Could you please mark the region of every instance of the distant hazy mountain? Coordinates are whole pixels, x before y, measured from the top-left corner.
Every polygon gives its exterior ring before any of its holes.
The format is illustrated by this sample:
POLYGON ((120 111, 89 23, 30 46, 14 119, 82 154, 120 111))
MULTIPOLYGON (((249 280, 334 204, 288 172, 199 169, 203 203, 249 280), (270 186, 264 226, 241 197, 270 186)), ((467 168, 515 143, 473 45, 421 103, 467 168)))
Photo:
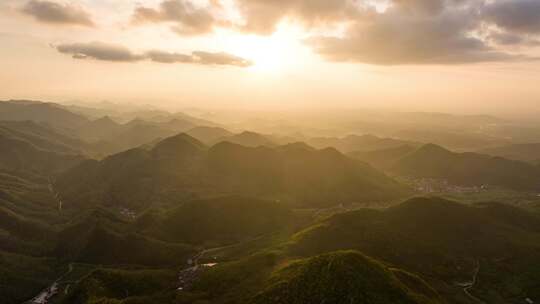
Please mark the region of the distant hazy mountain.
POLYGON ((362 151, 362 152, 385 149, 396 148, 404 145, 417 146, 421 144, 412 142, 388 138, 381 138, 371 135, 364 135, 360 136, 356 135, 350 135, 343 138, 312 138, 307 141, 307 143, 314 147, 321 148, 333 147, 344 153, 347 153, 355 151, 357 152, 362 151))
POLYGON ((491 148, 485 149, 478 151, 479 153, 486 154, 494 156, 503 157, 509 159, 525 161, 534 163, 540 161, 540 143, 533 143, 529 144, 517 144, 491 148))
POLYGON ((175 131, 176 133, 183 132, 192 128, 196 126, 196 124, 195 124, 189 120, 177 118, 175 118, 168 121, 160 123, 159 126, 165 129, 172 130, 170 131, 175 131))
POLYGON ((218 144, 208 149, 199 141, 185 134, 180 134, 157 143, 152 150, 135 149, 111 156, 100 162, 87 162, 63 175, 58 181, 58 186, 67 201, 74 203, 113 204, 129 206, 136 209, 147 206, 155 201, 165 203, 169 200, 175 200, 210 196, 222 193, 229 193, 271 198, 295 204, 326 205, 369 200, 385 200, 395 198, 408 192, 404 187, 364 163, 355 161, 332 149, 318 150, 257 147, 252 148, 226 142, 218 144))
POLYGON ((150 122, 157 123, 162 123, 177 120, 188 122, 193 126, 218 126, 216 123, 203 119, 180 112, 170 112, 156 108, 150 105, 120 104, 103 101, 105 102, 83 104, 85 103, 69 104, 58 105, 63 108, 74 113, 87 117, 92 120, 98 119, 103 117, 108 116, 121 123, 125 123, 135 119, 139 119, 150 122))
POLYGON ((525 190, 536 191, 540 190, 540 170, 536 167, 530 164, 523 162, 509 160, 502 158, 473 153, 455 153, 433 144, 428 144, 409 154, 398 160, 390 170, 396 173, 404 176, 446 179, 452 183, 462 185, 482 185, 486 184, 494 186, 498 186, 516 190, 525 190))
POLYGON ((101 157, 121 152, 144 145, 150 144, 188 129, 193 128, 193 124, 184 120, 174 119, 164 122, 154 122, 136 118, 124 124, 120 124, 108 117, 104 117, 87 123, 78 130, 78 135, 86 141, 90 142, 95 156, 101 157))
POLYGON ((85 117, 66 110, 56 104, 50 103, 45 103, 34 101, 13 101, 0 101, 0 120, 9 121, 26 121, 28 120, 48 124, 48 125, 64 129, 72 129, 80 127, 88 121, 85 117))
POLYGON ((208 145, 214 144, 220 139, 229 137, 235 135, 232 133, 225 129, 217 127, 206 127, 196 127, 186 131, 186 135, 187 134, 195 138, 208 145))
POLYGON ((114 138, 120 134, 125 128, 124 126, 116 122, 109 117, 105 115, 104 117, 94 120, 88 122, 77 129, 78 136, 89 142, 94 142, 102 140, 108 138, 114 138))
POLYGON ((408 154, 413 152, 417 150, 417 148, 412 146, 404 145, 393 148, 391 148, 369 151, 365 152, 359 151, 352 152, 348 154, 351 157, 366 162, 375 167, 381 169, 386 170, 391 168, 394 164, 397 161, 408 154))
POLYGON ((424 143, 432 143, 456 150, 465 151, 477 150, 487 147, 491 147, 511 142, 510 140, 485 133, 465 131, 461 129, 452 130, 438 129, 431 126, 427 126, 422 128, 405 128, 392 133, 392 137, 400 138, 412 141, 424 143))
POLYGON ((212 121, 200 118, 186 114, 182 112, 177 112, 173 114, 172 113, 172 118, 184 121, 186 121, 190 123, 194 126, 198 126, 217 127, 222 127, 222 126, 212 121))
POLYGON ((177 132, 152 124, 146 124, 132 124, 128 127, 123 128, 116 136, 107 138, 95 143, 95 147, 105 156, 117 153, 138 147, 144 145, 150 144, 177 133, 177 132))
POLYGON ((199 139, 209 145, 213 145, 222 142, 228 142, 250 147, 257 147, 261 146, 274 147, 290 143, 296 142, 297 140, 291 137, 286 136, 263 134, 250 131, 246 131, 239 133, 233 133, 223 128, 215 127, 198 127, 187 131, 186 133, 191 135, 199 139))
POLYGON ((257 147, 262 146, 273 147, 278 145, 268 137, 264 135, 257 133, 248 131, 244 131, 244 132, 223 137, 216 140, 218 142, 227 142, 236 144, 248 147, 257 147))
MULTIPOLYGON (((130 108, 125 109, 121 106, 105 103, 105 108, 99 109, 77 106, 68 106, 52 103, 45 103, 37 101, 2 101, 0 105, 0 122, 4 124, 17 122, 21 123, 30 121, 50 128, 54 132, 62 134, 73 142, 80 141, 79 145, 84 147, 84 152, 93 157, 99 158, 143 145, 154 143, 158 140, 198 127, 218 128, 215 123, 182 113, 172 113, 150 109, 146 110, 139 108, 135 110, 130 108), (122 119, 115 116, 114 120, 110 115, 121 115, 122 119), (127 118, 131 119, 123 123, 118 122, 127 118), (121 112, 129 109, 133 112, 121 112)), ((248 144, 252 137, 239 136, 238 141, 248 144)), ((227 137, 233 135, 227 132, 222 132, 219 137, 227 137)))

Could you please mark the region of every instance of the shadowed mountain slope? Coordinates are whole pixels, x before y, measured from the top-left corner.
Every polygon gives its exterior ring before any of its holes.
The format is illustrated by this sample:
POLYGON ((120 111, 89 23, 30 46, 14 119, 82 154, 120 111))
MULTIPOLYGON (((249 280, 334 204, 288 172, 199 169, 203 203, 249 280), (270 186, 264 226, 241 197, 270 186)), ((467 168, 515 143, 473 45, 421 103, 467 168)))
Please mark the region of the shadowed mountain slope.
MULTIPOLYGON (((537 295, 538 285, 537 280, 540 276, 540 269, 531 266, 540 256, 540 234, 538 228, 540 218, 525 211, 500 204, 488 203, 470 207, 438 198, 416 198, 385 211, 361 210, 335 215, 297 234, 291 244, 291 251, 306 256, 345 249, 354 249, 402 268, 431 278, 430 284, 441 290, 450 290, 457 287, 455 282, 468 282, 479 262, 481 269, 478 289, 489 303, 488 299, 502 298, 507 300, 527 294, 537 295), (512 290, 511 282, 516 282, 517 290, 512 290)), ((506 303, 498 300, 493 303, 506 303)))
POLYGON ((479 151, 479 153, 511 159, 516 160, 524 161, 534 163, 540 161, 540 143, 533 143, 529 144, 517 144, 504 146, 485 149, 479 151))
POLYGON ((14 100, 10 101, 0 101, 0 120, 7 121, 33 121, 64 129, 72 129, 80 127, 88 121, 85 117, 66 110, 57 104, 32 101, 19 101, 14 100))
POLYGON ((527 163, 509 160, 502 158, 473 153, 455 153, 433 144, 428 144, 415 151, 408 154, 397 161, 391 169, 391 171, 404 176, 446 179, 455 184, 464 185, 482 185, 486 184, 503 187, 516 190, 522 190, 535 191, 540 190, 540 170, 536 167, 527 163))
POLYGON ((226 142, 218 144, 208 149, 199 141, 185 134, 181 134, 157 143, 151 150, 135 149, 111 156, 100 162, 90 161, 68 172, 58 179, 57 185, 66 201, 73 203, 109 204, 139 208, 151 205, 154 201, 162 203, 208 197, 225 194, 237 194, 272 199, 294 204, 328 205, 369 200, 385 200, 397 198, 408 193, 407 189, 366 164, 350 159, 333 149, 317 150, 303 149, 258 147, 252 148, 226 142))

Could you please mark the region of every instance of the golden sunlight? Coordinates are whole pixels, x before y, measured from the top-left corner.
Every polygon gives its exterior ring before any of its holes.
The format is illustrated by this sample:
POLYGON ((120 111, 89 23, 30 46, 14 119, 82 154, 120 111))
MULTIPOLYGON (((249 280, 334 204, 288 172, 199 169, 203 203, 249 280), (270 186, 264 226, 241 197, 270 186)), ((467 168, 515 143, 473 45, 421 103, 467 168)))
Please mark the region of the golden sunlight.
POLYGON ((221 31, 217 33, 220 43, 220 47, 235 55, 251 60, 254 64, 250 69, 251 71, 265 73, 279 73, 292 68, 311 56, 311 52, 302 45, 302 41, 304 34, 301 29, 293 27, 287 24, 281 24, 276 32, 269 36, 248 35, 227 31, 221 31))

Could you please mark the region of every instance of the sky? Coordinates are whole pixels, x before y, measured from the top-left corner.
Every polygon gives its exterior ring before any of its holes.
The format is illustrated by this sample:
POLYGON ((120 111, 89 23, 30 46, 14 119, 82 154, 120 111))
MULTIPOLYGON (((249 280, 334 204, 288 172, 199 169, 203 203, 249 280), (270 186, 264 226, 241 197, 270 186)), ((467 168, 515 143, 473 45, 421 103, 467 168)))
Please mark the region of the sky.
POLYGON ((482 113, 528 113, 540 111, 540 1, 536 0, 138 0, 1 0, 0 5, 0 99, 33 99, 51 101, 107 101, 152 104, 171 108, 192 107, 267 109, 350 108, 376 107, 401 110, 482 113))

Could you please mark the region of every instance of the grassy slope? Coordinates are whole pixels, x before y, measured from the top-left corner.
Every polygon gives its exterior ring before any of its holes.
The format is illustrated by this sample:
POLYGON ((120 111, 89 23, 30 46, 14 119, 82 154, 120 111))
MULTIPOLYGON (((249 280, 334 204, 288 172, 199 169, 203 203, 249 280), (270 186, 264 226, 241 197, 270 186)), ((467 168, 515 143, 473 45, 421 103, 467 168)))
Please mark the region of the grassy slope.
POLYGON ((524 191, 533 191, 540 190, 540 170, 536 167, 528 163, 473 153, 454 153, 443 148, 432 144, 428 144, 413 152, 408 154, 397 161, 391 169, 395 173, 405 176, 447 179, 453 184, 464 185, 481 185, 485 184, 504 187, 510 189, 524 191))
MULTIPOLYGON (((295 262, 275 272, 271 278, 269 286, 261 293, 256 296, 253 302, 259 304, 282 303, 298 304, 303 303, 371 303, 437 303, 437 300, 430 300, 427 296, 417 294, 408 289, 393 273, 380 263, 357 252, 351 251, 335 252, 295 262)), ((426 286, 424 290, 430 290, 430 296, 437 298, 436 293, 426 286)), ((425 285, 422 281, 417 281, 416 284, 425 285)))
POLYGON ((448 290, 450 295, 459 292, 454 283, 470 281, 477 262, 481 261, 482 269, 480 277, 494 271, 498 275, 490 275, 488 281, 480 281, 479 290, 489 290, 487 286, 498 286, 491 291, 507 301, 515 297, 520 297, 536 290, 536 278, 540 277, 538 269, 531 267, 540 256, 540 234, 538 228, 540 221, 537 217, 515 208, 492 204, 470 207, 436 198, 412 200, 386 211, 361 210, 333 216, 297 234, 291 244, 291 251, 306 256, 342 249, 356 249, 370 255, 433 279, 431 283, 441 290, 448 290), (514 289, 509 287, 510 282, 514 282, 514 289))

